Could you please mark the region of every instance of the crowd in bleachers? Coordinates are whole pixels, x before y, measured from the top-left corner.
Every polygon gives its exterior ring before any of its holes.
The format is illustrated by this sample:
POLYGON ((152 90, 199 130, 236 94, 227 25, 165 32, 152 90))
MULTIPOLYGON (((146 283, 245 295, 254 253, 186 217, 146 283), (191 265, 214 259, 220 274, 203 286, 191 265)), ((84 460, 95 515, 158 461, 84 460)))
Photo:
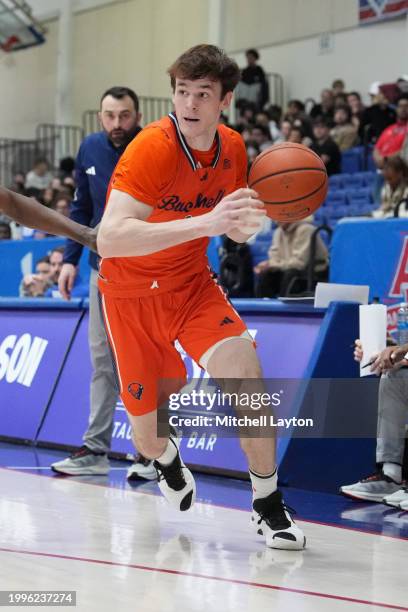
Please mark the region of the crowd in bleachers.
MULTIPOLYGON (((393 84, 373 83, 369 89, 370 105, 364 105, 361 94, 356 91, 347 92, 345 83, 340 79, 333 81, 332 86, 322 90, 319 101, 291 99, 284 110, 276 104, 269 104, 268 80, 262 67, 258 65, 259 55, 255 49, 249 49, 246 54, 248 65, 242 72, 242 79, 236 91, 235 99, 237 117, 234 129, 240 132, 246 145, 249 165, 263 151, 274 144, 285 142, 301 143, 315 151, 324 161, 329 177, 329 190, 324 204, 309 221, 318 226, 335 227, 339 220, 345 217, 368 216, 372 217, 407 216, 406 203, 408 194, 408 77, 402 77, 393 84)), ((50 168, 46 159, 37 159, 28 174, 16 173, 11 189, 34 198, 68 217, 74 193, 74 159, 66 158, 61 160, 57 173, 50 168)), ((269 225, 250 243, 256 275, 259 274, 259 261, 266 262, 273 238, 273 228, 269 225)), ((0 214, 0 239, 19 238, 43 238, 48 236, 40 232, 19 226, 0 214)), ((22 282, 21 295, 30 295, 39 291, 37 286, 44 284, 40 278, 30 278, 22 282)), ((327 245, 330 233, 323 236, 327 245)), ((47 262, 37 262, 45 267, 47 262)))
MULTIPOLYGON (((364 105, 360 92, 354 91, 347 92, 345 83, 340 79, 334 80, 331 87, 323 89, 319 101, 291 99, 285 109, 269 104, 266 85, 259 83, 266 77, 261 67, 255 66, 260 56, 252 49, 247 53, 248 65, 253 74, 252 85, 247 82, 244 88, 238 88, 236 99, 238 118, 235 127, 241 134, 246 144, 249 164, 268 147, 283 142, 299 143, 309 147, 323 159, 329 176, 329 190, 323 206, 308 221, 319 227, 334 229, 339 220, 346 217, 368 217, 381 218, 395 216, 407 216, 408 176, 408 76, 402 77, 392 84, 372 83, 367 93, 371 104, 364 105), (250 92, 246 99, 242 94, 250 92)), ((271 255, 273 248, 273 228, 269 225, 250 243, 256 275, 254 293, 260 295, 283 295, 280 290, 285 283, 276 283, 276 264, 271 255), (270 278, 274 277, 274 281, 262 288, 262 278, 267 279, 268 266, 270 278)), ((327 245, 330 239, 330 230, 321 234, 327 245)), ((305 270, 309 262, 305 259, 305 270)))
MULTIPOLYGON (((73 198, 75 189, 74 170, 74 161, 71 157, 61 159, 58 170, 54 171, 45 158, 36 158, 33 163, 32 167, 25 175, 22 171, 15 173, 12 184, 7 186, 12 190, 23 195, 34 198, 44 205, 64 215, 69 217, 70 204, 73 198)), ((0 213, 0 225, 7 228, 7 238, 19 239, 24 238, 30 238, 41 239, 48 236, 41 232, 20 226, 4 215, 0 213)))

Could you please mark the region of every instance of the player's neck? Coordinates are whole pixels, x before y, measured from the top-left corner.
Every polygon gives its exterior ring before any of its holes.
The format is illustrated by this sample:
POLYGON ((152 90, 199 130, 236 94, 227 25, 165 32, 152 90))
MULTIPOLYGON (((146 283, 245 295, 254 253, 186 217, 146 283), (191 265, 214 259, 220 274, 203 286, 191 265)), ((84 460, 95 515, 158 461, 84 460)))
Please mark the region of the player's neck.
POLYGON ((200 151, 209 151, 213 144, 216 132, 216 127, 209 130, 205 134, 201 134, 196 137, 188 137, 184 134, 185 139, 189 147, 192 149, 200 151))

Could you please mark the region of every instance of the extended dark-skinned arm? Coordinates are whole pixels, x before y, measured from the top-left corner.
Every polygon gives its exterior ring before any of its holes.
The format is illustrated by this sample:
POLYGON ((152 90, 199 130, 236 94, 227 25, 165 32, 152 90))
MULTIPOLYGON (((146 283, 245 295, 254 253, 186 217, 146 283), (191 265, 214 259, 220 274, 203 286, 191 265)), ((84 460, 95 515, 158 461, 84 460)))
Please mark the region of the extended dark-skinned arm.
POLYGON ((0 186, 0 212, 2 212, 20 224, 31 228, 40 230, 51 234, 58 235, 70 238, 96 251, 96 230, 77 223, 59 213, 41 204, 34 199, 13 192, 0 186))

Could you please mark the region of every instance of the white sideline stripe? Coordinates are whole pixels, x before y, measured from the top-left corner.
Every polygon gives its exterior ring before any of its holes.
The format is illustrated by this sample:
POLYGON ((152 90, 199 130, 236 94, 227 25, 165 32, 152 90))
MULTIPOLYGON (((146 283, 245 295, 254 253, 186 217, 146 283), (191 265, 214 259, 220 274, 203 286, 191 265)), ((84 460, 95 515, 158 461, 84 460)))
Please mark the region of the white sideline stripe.
POLYGON ((114 351, 116 363, 116 367, 119 379, 120 387, 120 392, 124 391, 123 390, 122 378, 121 377, 118 358, 116 348, 113 339, 112 335, 109 321, 106 310, 105 303, 105 298, 102 294, 102 303, 106 324, 107 328, 113 349, 114 351))

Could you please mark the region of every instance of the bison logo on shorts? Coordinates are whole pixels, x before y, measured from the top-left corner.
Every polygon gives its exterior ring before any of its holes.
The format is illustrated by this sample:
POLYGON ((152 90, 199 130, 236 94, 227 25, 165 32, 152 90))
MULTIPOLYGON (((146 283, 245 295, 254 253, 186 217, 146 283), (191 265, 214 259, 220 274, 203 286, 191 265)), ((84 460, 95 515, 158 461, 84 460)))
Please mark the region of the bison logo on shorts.
POLYGON ((143 387, 144 386, 139 383, 135 382, 134 383, 130 383, 128 386, 128 390, 129 392, 135 399, 140 400, 143 392, 143 387))

